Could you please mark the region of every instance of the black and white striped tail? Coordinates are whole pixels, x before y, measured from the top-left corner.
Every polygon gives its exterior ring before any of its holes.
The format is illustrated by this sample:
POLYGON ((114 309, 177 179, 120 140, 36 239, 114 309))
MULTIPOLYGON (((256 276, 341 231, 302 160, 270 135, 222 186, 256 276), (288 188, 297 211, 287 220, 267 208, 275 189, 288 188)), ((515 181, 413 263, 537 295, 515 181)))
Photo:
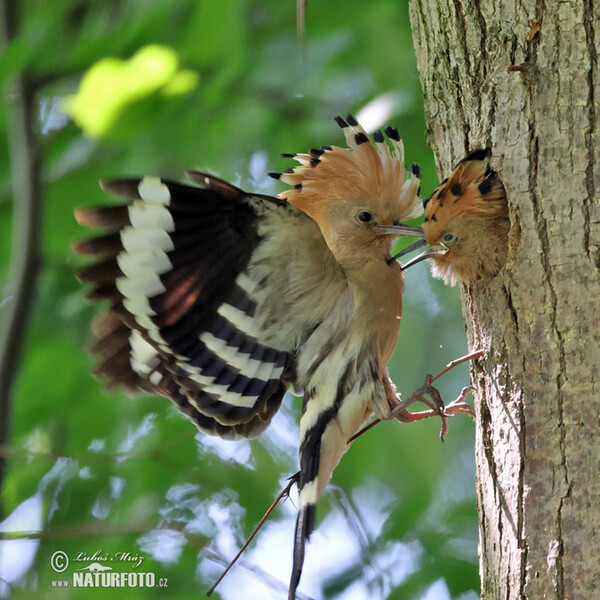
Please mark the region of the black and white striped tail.
POLYGON ((280 405, 285 389, 283 376, 289 361, 287 353, 259 344, 255 315, 257 286, 246 271, 249 259, 260 241, 257 231, 258 216, 253 207, 254 197, 219 179, 194 171, 188 175, 200 188, 151 177, 113 180, 102 183, 104 190, 132 199, 130 204, 83 209, 75 212, 80 224, 105 229, 105 234, 75 244, 77 253, 95 256, 97 261, 79 271, 79 279, 93 284, 89 298, 110 301, 109 313, 99 317, 93 326, 98 339, 93 351, 102 358, 96 372, 106 380, 108 388, 124 388, 130 391, 141 390, 169 397, 201 430, 228 438, 256 436, 265 428, 280 405))
MULTIPOLYGON (((316 505, 335 467, 348 446, 348 440, 365 417, 365 398, 370 396, 371 389, 367 375, 360 377, 357 359, 359 352, 346 354, 341 348, 336 348, 330 353, 317 358, 314 362, 313 368, 318 380, 320 376, 338 378, 329 397, 315 393, 316 388, 309 385, 305 391, 303 413, 301 418, 300 471, 298 484, 299 494, 299 505, 294 538, 293 563, 288 600, 294 600, 302 572, 306 543, 315 527, 316 505), (351 430, 346 432, 342 424, 350 424, 351 430)), ((370 372, 365 360, 364 366, 370 372)))
POLYGON ((314 529, 316 512, 316 503, 310 503, 303 506, 299 507, 296 524, 294 539, 294 548, 293 563, 288 595, 288 600, 295 600, 296 596, 296 591, 300 581, 304 560, 306 543, 310 535, 314 529))
MULTIPOLYGON (((330 414, 323 414, 316 426, 308 430, 301 441, 300 450, 300 470, 298 483, 299 497, 299 504, 294 537, 293 558, 293 563, 289 589, 289 600, 294 600, 296 591, 300 580, 304 561, 306 543, 315 527, 316 505, 319 498, 318 493, 318 485, 322 435, 329 421, 330 414)), ((311 401, 310 392, 305 392, 305 406, 311 401)), ((329 477, 329 473, 320 475, 329 478, 329 477)))

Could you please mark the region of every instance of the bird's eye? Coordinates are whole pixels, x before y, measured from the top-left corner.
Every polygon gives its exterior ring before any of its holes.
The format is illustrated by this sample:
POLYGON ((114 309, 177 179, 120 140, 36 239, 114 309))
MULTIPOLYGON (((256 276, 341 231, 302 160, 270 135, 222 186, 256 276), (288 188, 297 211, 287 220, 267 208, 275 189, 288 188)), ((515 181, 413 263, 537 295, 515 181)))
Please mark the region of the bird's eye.
POLYGON ((358 221, 362 223, 367 223, 371 221, 372 219, 372 215, 370 212, 366 211, 361 211, 363 212, 358 213, 357 218, 358 221))
POLYGON ((449 242, 451 242, 457 240, 457 239, 452 233, 448 233, 443 237, 444 241, 449 242))

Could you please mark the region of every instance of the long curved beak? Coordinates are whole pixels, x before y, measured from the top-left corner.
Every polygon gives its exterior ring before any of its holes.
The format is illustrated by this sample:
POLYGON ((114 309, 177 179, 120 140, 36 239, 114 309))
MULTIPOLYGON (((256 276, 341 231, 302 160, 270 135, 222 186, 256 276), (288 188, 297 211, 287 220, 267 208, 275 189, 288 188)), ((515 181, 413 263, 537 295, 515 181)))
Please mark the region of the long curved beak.
POLYGON ((437 255, 442 255, 446 254, 449 250, 449 248, 442 244, 431 247, 415 257, 400 267, 403 271, 416 264, 437 255))
POLYGON ((416 250, 428 244, 424 238, 411 244, 393 256, 388 262, 389 263, 411 253, 416 250))
POLYGON ((422 228, 418 226, 414 226, 402 224, 399 224, 391 226, 377 226, 377 233, 380 235, 388 235, 398 237, 406 236, 410 236, 422 238, 424 237, 424 232, 422 228))

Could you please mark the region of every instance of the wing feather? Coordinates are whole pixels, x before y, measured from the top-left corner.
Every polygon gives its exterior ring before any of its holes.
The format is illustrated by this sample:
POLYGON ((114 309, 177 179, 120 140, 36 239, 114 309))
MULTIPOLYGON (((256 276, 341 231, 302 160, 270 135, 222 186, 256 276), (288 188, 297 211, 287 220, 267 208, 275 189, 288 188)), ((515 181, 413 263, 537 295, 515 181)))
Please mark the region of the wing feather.
POLYGON ((228 438, 257 435, 264 429, 279 406, 286 388, 284 376, 291 359, 287 353, 257 342, 256 304, 251 291, 255 286, 246 270, 253 251, 261 240, 257 232, 259 218, 252 204, 252 197, 226 182, 200 172, 192 172, 188 176, 202 187, 194 187, 152 177, 108 180, 101 184, 104 190, 130 199, 127 205, 81 209, 75 212, 80 224, 106 229, 102 235, 78 242, 73 246, 79 254, 94 256, 98 261, 81 269, 77 277, 94 285, 88 295, 92 299, 109 299, 109 313, 99 317, 93 329, 98 338, 92 350, 101 359, 95 373, 105 380, 107 389, 123 388, 130 392, 138 390, 166 395, 202 430, 228 438))

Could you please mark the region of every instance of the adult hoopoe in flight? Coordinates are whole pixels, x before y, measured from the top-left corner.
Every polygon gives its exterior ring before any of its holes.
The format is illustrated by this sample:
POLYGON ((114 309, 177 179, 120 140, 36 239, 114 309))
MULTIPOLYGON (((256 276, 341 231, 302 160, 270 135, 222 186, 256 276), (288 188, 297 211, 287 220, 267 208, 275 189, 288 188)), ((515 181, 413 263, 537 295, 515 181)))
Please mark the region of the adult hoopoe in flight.
POLYGON ((93 327, 98 340, 93 349, 102 359, 95 373, 105 378, 107 387, 159 394, 170 398, 200 430, 229 439, 258 436, 268 425, 288 388, 304 394, 300 430, 299 509, 296 528, 290 598, 294 598, 302 567, 306 540, 314 528, 316 504, 351 438, 372 413, 383 419, 393 416, 402 421, 413 420, 401 401, 386 369, 396 342, 401 313, 404 282, 399 262, 391 260, 392 240, 403 235, 423 236, 422 229, 400 224, 423 212, 419 198, 420 166, 413 164, 411 178, 406 178, 403 148, 397 128, 385 127, 389 145, 380 131, 371 140, 353 117, 338 118, 349 148, 327 146, 292 156, 300 165, 274 177, 294 187, 274 197, 247 193, 215 177, 194 171, 187 174, 195 187, 151 177, 103 181, 104 190, 132 199, 130 204, 77 210, 79 224, 106 229, 105 234, 75 244, 77 253, 94 255, 97 261, 79 272, 81 281, 93 283, 89 298, 109 301, 111 309, 96 320, 93 327))
POLYGON ((393 258, 396 258, 421 245, 429 244, 430 248, 404 265, 404 269, 424 259, 432 258, 432 275, 453 285, 458 281, 469 284, 494 276, 506 263, 508 248, 508 235, 510 224, 506 194, 504 187, 496 172, 489 166, 490 149, 479 149, 473 151, 459 162, 449 177, 444 180, 424 203, 425 215, 423 225, 425 239, 414 244, 393 258))

